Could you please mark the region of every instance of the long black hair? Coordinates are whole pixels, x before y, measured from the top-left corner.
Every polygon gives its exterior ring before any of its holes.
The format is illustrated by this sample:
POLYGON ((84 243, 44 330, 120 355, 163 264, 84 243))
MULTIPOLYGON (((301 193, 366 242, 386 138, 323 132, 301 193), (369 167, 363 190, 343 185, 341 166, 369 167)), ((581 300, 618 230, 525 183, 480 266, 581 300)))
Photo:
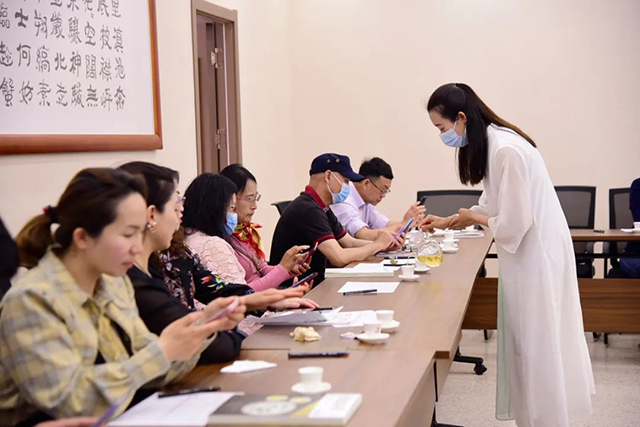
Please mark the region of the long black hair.
POLYGON ((229 165, 222 170, 220 174, 230 179, 236 185, 238 189, 238 193, 243 192, 245 188, 248 180, 257 183, 255 176, 247 169, 238 163, 234 163, 229 165))
POLYGON ((238 191, 236 185, 230 180, 224 176, 218 174, 204 173, 194 179, 188 187, 185 193, 184 211, 182 222, 184 227, 202 232, 210 236, 214 236, 225 238, 225 233, 226 215, 233 196, 238 191))
POLYGON ((134 161, 121 165, 118 169, 140 177, 145 181, 147 189, 147 196, 146 198, 147 206, 155 206, 160 213, 163 213, 165 206, 171 199, 176 189, 177 183, 179 180, 179 173, 175 170, 162 166, 147 162, 139 161, 134 161))
POLYGON ((524 132, 514 125, 501 118, 488 107, 468 85, 460 83, 450 83, 437 88, 429 99, 427 105, 428 113, 434 110, 446 119, 455 122, 459 112, 463 112, 467 117, 466 132, 468 145, 457 150, 459 179, 462 183, 475 185, 481 182, 486 173, 488 157, 488 144, 487 127, 491 124, 507 128, 517 133, 535 147, 534 141, 524 132))

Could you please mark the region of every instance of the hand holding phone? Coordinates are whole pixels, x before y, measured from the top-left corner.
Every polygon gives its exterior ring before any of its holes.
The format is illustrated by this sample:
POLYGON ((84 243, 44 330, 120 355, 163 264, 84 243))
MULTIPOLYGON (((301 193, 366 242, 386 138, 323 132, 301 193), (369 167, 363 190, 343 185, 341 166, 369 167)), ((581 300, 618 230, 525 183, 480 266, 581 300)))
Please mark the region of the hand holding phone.
POLYGON ((302 285, 312 280, 319 275, 318 274, 317 272, 312 272, 306 276, 301 279, 299 279, 296 283, 292 284, 289 288, 294 288, 298 286, 302 285))
POLYGON ((308 262, 311 258, 317 249, 318 247, 318 242, 316 242, 313 246, 313 247, 308 250, 307 255, 300 263, 300 264, 304 264, 308 262))
MULTIPOLYGON (((205 318, 205 320, 199 320, 194 323, 200 325, 205 324, 223 317, 226 317, 232 314, 239 305, 239 298, 235 298, 230 304, 225 307, 218 310, 212 313, 205 318)), ((205 312, 208 310, 205 307, 205 309, 202 313, 204 317, 208 315, 205 312)))
POLYGON ((399 236, 403 234, 407 231, 414 221, 414 218, 410 218, 404 226, 398 233, 398 237, 399 236))

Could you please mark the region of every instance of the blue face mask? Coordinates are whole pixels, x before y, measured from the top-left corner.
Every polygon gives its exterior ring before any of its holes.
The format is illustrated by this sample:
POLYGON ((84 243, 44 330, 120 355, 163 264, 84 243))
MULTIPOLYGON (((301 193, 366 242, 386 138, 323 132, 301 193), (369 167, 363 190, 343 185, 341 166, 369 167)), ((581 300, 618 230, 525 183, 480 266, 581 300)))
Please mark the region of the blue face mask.
POLYGON ((341 185, 341 190, 339 193, 335 193, 331 192, 331 190, 328 184, 327 183, 327 187, 332 196, 333 205, 334 204, 336 204, 344 202, 346 200, 350 193, 350 188, 348 184, 346 183, 341 182, 332 172, 331 174, 341 185))
POLYGON ((457 123, 457 119, 453 127, 447 131, 439 135, 444 144, 450 147, 457 148, 461 148, 467 146, 468 142, 466 134, 466 129, 463 135, 458 135, 454 130, 457 123))
POLYGON ((237 218, 237 214, 232 212, 227 211, 226 218, 225 228, 225 232, 227 236, 233 234, 236 228, 238 222, 237 218))

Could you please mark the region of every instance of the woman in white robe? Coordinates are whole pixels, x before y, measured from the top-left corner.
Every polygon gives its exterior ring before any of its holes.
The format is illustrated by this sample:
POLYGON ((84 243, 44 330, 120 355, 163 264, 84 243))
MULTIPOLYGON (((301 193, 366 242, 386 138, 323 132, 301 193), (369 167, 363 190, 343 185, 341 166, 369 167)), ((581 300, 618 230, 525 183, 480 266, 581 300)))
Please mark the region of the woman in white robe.
POLYGON ((441 132, 441 138, 446 145, 458 148, 458 172, 463 183, 473 185, 483 182, 484 189, 478 205, 447 218, 428 216, 424 221, 422 229, 449 228, 457 229, 476 224, 489 228, 494 235, 499 261, 498 345, 498 380, 496 417, 501 420, 514 419, 519 427, 569 427, 573 420, 589 416, 591 412, 591 395, 595 393, 592 369, 585 337, 578 288, 575 258, 569 229, 551 180, 541 156, 531 138, 519 129, 497 116, 466 84, 449 84, 438 88, 430 98, 427 107, 432 122, 441 132))

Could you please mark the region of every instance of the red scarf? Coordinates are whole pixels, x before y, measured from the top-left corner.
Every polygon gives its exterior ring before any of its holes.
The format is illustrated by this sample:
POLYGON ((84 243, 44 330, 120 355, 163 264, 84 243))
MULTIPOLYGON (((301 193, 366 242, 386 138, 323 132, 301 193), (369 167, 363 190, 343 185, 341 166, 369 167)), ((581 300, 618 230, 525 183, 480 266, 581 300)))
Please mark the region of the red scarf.
POLYGON ((254 249, 259 258, 263 259, 267 258, 261 248, 261 239, 257 229, 262 228, 262 226, 254 223, 249 222, 245 223, 238 224, 233 234, 238 240, 242 242, 247 243, 254 249))

